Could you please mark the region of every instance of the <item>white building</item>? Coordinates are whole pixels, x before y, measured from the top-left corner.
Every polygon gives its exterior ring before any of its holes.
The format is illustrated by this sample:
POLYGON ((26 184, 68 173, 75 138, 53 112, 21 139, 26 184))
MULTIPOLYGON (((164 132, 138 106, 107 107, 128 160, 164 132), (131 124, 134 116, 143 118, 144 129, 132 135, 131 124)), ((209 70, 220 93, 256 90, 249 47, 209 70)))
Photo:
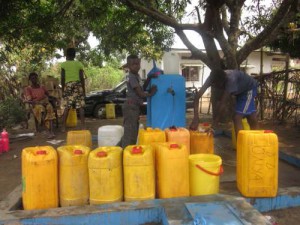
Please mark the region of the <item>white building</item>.
MULTIPOLYGON (((176 49, 174 48, 164 54, 162 60, 156 62, 157 67, 163 70, 165 74, 180 74, 184 76, 186 80, 186 87, 192 87, 194 86, 198 88, 202 86, 207 77, 209 76, 210 70, 201 60, 192 59, 190 58, 191 54, 188 49, 176 49)), ((242 63, 241 67, 249 74, 269 73, 276 68, 284 68, 286 64, 286 56, 283 54, 275 54, 268 51, 260 52, 262 51, 258 50, 251 53, 246 60, 242 63)), ((153 67, 153 61, 142 60, 140 73, 143 79, 153 67)), ((219 54, 222 54, 221 50, 219 54)))

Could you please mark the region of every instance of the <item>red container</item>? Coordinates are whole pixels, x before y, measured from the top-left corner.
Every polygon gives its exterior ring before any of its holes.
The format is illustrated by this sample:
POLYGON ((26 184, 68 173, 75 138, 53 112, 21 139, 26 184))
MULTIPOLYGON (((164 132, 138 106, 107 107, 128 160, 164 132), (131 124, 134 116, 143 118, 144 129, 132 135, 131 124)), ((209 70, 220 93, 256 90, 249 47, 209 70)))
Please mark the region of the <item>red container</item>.
POLYGON ((9 137, 7 132, 4 128, 3 131, 1 132, 1 136, 2 142, 1 140, 2 144, 2 152, 8 152, 9 150, 9 137))

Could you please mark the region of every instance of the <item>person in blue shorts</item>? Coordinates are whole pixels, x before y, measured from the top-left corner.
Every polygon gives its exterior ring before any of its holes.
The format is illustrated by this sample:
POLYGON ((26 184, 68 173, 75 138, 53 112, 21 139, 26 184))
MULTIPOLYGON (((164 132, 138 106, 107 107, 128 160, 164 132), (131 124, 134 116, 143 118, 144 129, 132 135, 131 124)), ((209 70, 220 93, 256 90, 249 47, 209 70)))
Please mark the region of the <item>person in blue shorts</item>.
POLYGON ((257 119, 256 110, 254 99, 257 93, 257 82, 254 78, 247 74, 239 70, 228 70, 216 69, 211 71, 211 72, 204 84, 197 93, 195 97, 194 104, 194 116, 191 124, 190 125, 190 130, 197 130, 199 122, 199 114, 198 110, 199 106, 199 100, 207 89, 211 86, 219 89, 223 90, 223 94, 221 96, 220 102, 216 108, 215 117, 213 122, 213 126, 217 125, 221 116, 228 104, 226 101, 230 95, 235 106, 235 112, 232 119, 234 124, 236 136, 239 131, 243 129, 242 120, 243 118, 247 118, 247 122, 249 123, 251 130, 257 129, 258 125, 257 119))

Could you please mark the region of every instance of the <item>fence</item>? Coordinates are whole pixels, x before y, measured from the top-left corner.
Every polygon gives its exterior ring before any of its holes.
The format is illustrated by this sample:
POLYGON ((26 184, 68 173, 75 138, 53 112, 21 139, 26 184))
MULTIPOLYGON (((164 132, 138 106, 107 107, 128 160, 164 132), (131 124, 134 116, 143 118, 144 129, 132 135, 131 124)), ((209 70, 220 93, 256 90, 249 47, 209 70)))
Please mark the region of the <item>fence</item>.
POLYGON ((287 70, 274 72, 260 75, 256 77, 259 83, 259 87, 257 99, 257 103, 258 115, 261 120, 271 120, 283 122, 293 122, 297 125, 300 121, 300 69, 294 69, 292 70, 287 70))
MULTIPOLYGON (((290 70, 286 70, 263 74, 261 75, 255 76, 259 83, 258 94, 256 100, 259 120, 271 120, 281 122, 292 122, 296 125, 300 125, 300 69, 292 69, 290 70)), ((210 93, 204 97, 200 99, 199 104, 200 113, 204 113, 211 114, 210 93)))

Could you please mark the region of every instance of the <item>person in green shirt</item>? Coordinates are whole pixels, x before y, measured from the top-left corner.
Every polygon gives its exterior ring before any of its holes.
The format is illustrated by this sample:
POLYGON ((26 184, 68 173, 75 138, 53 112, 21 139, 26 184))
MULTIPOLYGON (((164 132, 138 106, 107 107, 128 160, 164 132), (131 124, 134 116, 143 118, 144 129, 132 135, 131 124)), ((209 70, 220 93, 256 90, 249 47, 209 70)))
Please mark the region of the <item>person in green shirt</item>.
POLYGON ((66 122, 70 107, 71 108, 79 109, 79 112, 81 124, 81 129, 85 129, 84 105, 85 103, 84 99, 85 97, 85 82, 84 75, 83 64, 75 59, 76 52, 74 48, 68 48, 66 51, 66 61, 61 64, 61 81, 63 101, 63 105, 65 108, 63 115, 63 124, 62 131, 66 131, 66 122))

